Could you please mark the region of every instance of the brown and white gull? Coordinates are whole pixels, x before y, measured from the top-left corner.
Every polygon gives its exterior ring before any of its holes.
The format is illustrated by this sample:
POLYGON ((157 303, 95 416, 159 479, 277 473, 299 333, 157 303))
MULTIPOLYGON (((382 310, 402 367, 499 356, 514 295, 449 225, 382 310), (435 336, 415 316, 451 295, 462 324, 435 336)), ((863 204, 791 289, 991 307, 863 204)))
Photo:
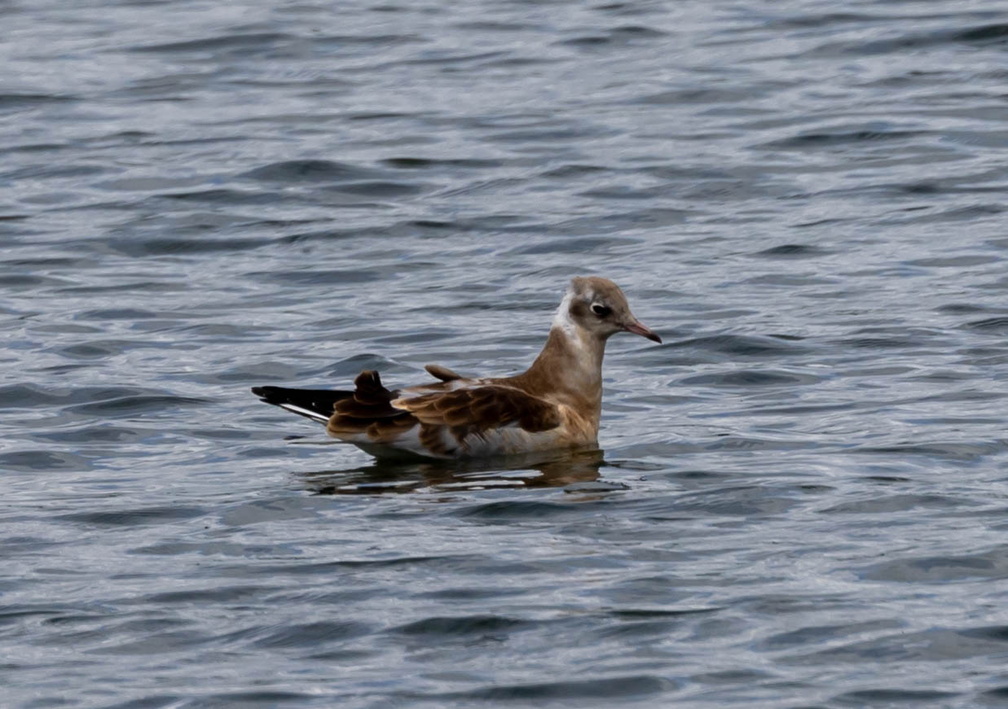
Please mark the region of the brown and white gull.
POLYGON ((426 371, 439 381, 393 390, 384 386, 377 371, 363 371, 354 379, 354 390, 314 390, 264 386, 251 389, 263 401, 325 424, 329 435, 355 445, 378 458, 418 456, 439 459, 470 458, 522 454, 552 450, 597 448, 602 399, 602 365, 607 339, 619 332, 631 332, 661 344, 661 338, 635 318, 621 289, 612 281, 598 277, 577 277, 572 280, 557 311, 542 351, 526 371, 515 376, 467 378, 439 365, 426 365, 426 371))

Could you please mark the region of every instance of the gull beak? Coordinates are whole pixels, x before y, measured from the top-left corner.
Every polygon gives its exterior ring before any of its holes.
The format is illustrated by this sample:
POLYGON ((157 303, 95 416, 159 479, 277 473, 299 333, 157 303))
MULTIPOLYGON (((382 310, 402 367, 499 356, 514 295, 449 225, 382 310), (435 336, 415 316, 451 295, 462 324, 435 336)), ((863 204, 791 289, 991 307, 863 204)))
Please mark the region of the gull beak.
POLYGON ((661 338, 655 333, 638 320, 633 320, 632 322, 623 325, 623 329, 627 331, 644 337, 661 345, 662 342, 661 338))

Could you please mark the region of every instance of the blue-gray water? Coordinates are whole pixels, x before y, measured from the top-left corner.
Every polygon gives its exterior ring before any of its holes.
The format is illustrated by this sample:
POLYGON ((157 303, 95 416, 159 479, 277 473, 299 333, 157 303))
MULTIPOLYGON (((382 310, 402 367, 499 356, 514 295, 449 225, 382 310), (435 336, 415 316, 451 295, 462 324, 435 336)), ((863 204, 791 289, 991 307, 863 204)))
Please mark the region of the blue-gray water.
POLYGON ((1008 240, 1008 7, 989 2, 613 2, 567 1, 131 2, 37 0, 0 6, 0 427, 0 703, 5 707, 719 707, 1002 706, 1008 703, 1008 240), (620 336, 608 348, 601 458, 513 468, 377 467, 359 450, 326 443, 320 427, 254 400, 249 385, 341 386, 361 368, 378 367, 391 385, 421 381, 427 361, 472 373, 515 373, 534 357, 568 277, 594 272, 622 283, 638 316, 665 337, 665 346, 620 336))

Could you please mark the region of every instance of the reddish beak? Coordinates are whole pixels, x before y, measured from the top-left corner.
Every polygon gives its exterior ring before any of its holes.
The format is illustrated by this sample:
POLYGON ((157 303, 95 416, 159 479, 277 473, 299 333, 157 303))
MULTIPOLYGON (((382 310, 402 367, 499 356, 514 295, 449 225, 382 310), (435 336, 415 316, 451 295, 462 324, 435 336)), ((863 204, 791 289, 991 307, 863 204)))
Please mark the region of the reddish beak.
POLYGON ((663 342, 660 337, 650 329, 641 323, 640 321, 635 320, 628 324, 624 325, 624 329, 629 332, 642 336, 660 344, 663 342))

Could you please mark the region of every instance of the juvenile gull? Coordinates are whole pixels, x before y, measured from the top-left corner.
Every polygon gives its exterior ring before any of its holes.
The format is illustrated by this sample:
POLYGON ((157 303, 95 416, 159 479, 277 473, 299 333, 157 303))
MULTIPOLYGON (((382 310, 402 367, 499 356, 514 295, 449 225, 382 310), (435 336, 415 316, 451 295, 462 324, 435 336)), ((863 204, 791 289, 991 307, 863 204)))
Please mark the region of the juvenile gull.
POLYGON ((292 389, 272 386, 254 387, 251 391, 263 401, 326 424, 329 435, 355 445, 378 458, 413 456, 446 459, 509 455, 557 449, 596 449, 602 398, 602 364, 606 340, 616 332, 627 331, 661 344, 661 338, 635 318, 621 289, 612 281, 598 277, 574 277, 557 311, 545 345, 528 370, 513 377, 467 378, 439 365, 427 365, 426 369, 438 382, 392 390, 385 388, 377 371, 363 371, 355 378, 353 391, 292 389))

